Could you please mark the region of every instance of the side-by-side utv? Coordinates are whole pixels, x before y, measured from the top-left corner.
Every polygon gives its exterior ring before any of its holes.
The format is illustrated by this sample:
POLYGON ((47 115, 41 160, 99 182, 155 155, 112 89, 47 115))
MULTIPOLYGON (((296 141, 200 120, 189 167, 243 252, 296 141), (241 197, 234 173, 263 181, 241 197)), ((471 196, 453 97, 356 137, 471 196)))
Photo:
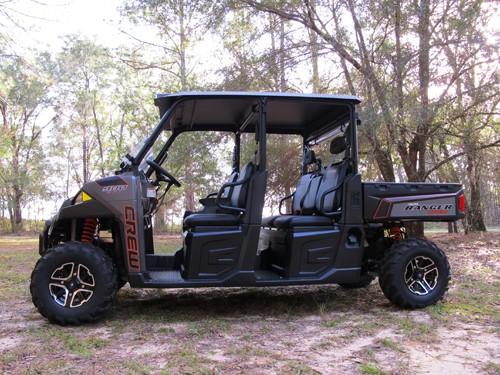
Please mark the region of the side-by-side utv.
POLYGON ((390 301, 403 308, 420 308, 434 303, 442 298, 448 286, 450 270, 446 256, 435 244, 427 240, 406 238, 405 223, 417 221, 454 221, 464 216, 464 196, 461 184, 362 182, 358 167, 357 127, 361 124, 355 111, 360 99, 352 96, 222 92, 187 92, 178 94, 158 95, 155 101, 161 118, 149 137, 134 151, 124 157, 115 175, 86 183, 75 196, 65 201, 56 215, 47 222, 39 243, 40 257, 32 273, 30 288, 34 305, 49 321, 61 324, 77 324, 98 319, 109 309, 118 289, 128 282, 132 288, 254 287, 317 284, 338 284, 347 288, 367 287, 377 275, 383 292, 390 301), (183 213, 183 246, 172 255, 154 254, 152 216, 168 189, 181 186, 180 182, 162 166, 168 158, 169 149, 182 132, 230 132, 235 139, 233 172, 219 190, 200 200, 201 211, 183 213), (267 142, 269 134, 299 135, 303 140, 302 175, 298 176, 295 192, 279 201, 281 215, 262 218, 268 171, 267 142), (244 164, 240 160, 241 135, 251 133, 254 157, 244 164), (329 143, 330 160, 319 160, 312 148, 329 143), (160 136, 166 131, 170 132, 168 138, 160 136))

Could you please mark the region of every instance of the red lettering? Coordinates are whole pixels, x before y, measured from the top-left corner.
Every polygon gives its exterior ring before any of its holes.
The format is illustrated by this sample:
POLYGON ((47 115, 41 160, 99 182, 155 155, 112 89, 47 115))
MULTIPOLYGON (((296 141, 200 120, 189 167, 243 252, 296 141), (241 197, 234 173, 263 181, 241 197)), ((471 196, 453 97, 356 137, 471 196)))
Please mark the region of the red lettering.
POLYGON ((140 272, 140 258, 139 251, 138 240, 136 236, 137 232, 136 223, 135 211, 133 207, 129 206, 124 207, 125 230, 126 244, 126 248, 128 257, 128 265, 129 271, 136 272, 140 272))

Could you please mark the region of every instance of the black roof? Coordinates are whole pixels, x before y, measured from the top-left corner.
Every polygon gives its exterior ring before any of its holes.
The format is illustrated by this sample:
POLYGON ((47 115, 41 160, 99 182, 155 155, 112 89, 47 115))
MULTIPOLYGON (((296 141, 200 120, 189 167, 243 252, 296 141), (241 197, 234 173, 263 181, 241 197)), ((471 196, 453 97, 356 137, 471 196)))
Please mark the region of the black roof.
MULTIPOLYGON (((236 131, 243 122, 257 105, 259 98, 267 98, 267 116, 266 129, 267 133, 290 134, 301 134, 308 138, 314 137, 325 133, 348 120, 352 107, 360 102, 359 97, 346 95, 312 94, 261 92, 181 92, 173 94, 158 94, 155 99, 155 105, 159 107, 161 117, 173 105, 178 102, 174 115, 166 125, 166 129, 189 130, 207 130, 236 131)), ((254 116, 244 131, 253 132, 259 116, 254 116)))

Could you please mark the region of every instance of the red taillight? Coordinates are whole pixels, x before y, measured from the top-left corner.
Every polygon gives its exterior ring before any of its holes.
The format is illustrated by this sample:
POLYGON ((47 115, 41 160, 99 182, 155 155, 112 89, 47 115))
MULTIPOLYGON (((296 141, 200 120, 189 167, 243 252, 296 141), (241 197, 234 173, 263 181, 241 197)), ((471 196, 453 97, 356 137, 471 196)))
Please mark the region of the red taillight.
POLYGON ((458 210, 460 213, 464 213, 465 211, 465 197, 463 193, 459 195, 457 201, 458 210))

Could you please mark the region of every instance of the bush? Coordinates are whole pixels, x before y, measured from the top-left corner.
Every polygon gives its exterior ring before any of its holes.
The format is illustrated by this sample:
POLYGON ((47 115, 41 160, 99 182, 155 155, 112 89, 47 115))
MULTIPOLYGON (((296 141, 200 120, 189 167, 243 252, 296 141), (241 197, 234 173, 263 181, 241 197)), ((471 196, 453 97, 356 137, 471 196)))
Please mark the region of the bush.
MULTIPOLYGON (((44 220, 40 220, 24 219, 22 224, 23 228, 23 232, 39 232, 43 230, 44 224, 44 220)), ((10 220, 7 218, 0 218, 0 233, 11 233, 12 231, 10 220)))

